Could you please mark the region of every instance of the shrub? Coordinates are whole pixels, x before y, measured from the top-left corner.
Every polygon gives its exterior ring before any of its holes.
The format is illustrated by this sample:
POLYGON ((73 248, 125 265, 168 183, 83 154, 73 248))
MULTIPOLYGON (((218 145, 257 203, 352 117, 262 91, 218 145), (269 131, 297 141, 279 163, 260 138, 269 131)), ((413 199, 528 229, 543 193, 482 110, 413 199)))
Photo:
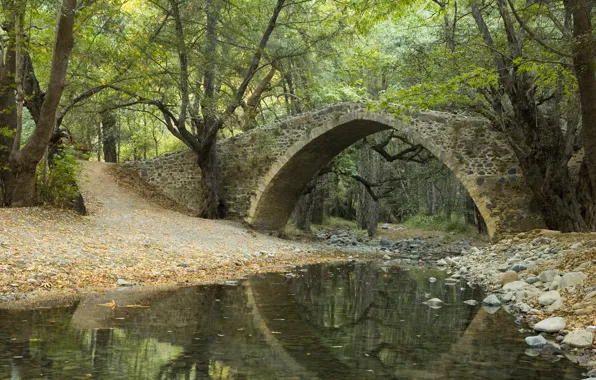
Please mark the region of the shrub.
POLYGON ((77 158, 79 154, 72 146, 64 146, 53 158, 51 165, 46 167, 44 161, 40 162, 37 172, 37 184, 39 200, 60 207, 72 207, 74 201, 79 195, 79 190, 76 181, 81 169, 77 158))

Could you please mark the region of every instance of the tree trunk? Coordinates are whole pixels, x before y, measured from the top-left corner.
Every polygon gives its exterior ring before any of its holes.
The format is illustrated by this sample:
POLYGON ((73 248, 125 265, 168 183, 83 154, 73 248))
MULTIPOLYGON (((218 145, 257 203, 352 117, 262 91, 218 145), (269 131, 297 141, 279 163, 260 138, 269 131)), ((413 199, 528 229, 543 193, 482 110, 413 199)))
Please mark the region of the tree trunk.
MULTIPOLYGON (((358 194, 357 224, 360 229, 366 229, 370 237, 376 235, 380 212, 380 204, 369 194, 364 185, 360 184, 358 194)), ((368 181, 372 183, 377 183, 380 178, 380 156, 368 147, 360 150, 360 158, 358 162, 358 169, 361 176, 365 176, 368 181)))
POLYGON ((110 111, 105 111, 101 113, 102 125, 102 141, 104 158, 105 162, 114 163, 118 162, 117 147, 117 136, 118 130, 115 115, 110 111))
POLYGON ((36 169, 37 165, 27 166, 11 167, 10 180, 7 187, 7 198, 6 200, 9 205, 13 207, 20 207, 33 206, 36 202, 36 169))
POLYGON ((210 219, 225 218, 227 214, 227 207, 221 185, 221 177, 215 141, 209 147, 205 147, 203 151, 207 154, 199 155, 198 164, 201 169, 203 188, 203 204, 200 211, 200 217, 210 219))
POLYGON ((64 88, 70 53, 73 45, 73 32, 77 0, 63 0, 58 12, 58 19, 56 29, 48 88, 41 107, 35 130, 23 148, 17 151, 12 151, 9 160, 9 169, 11 173, 11 180, 7 187, 9 191, 7 198, 11 206, 31 206, 35 204, 35 180, 36 166, 42 158, 47 148, 55 127, 57 108, 60 102, 64 88))
POLYGON ((13 134, 16 129, 16 98, 14 89, 15 51, 13 44, 8 44, 7 49, 6 57, 0 57, 0 60, 4 60, 0 66, 0 206, 8 204, 7 196, 8 192, 7 187, 10 180, 10 172, 8 168, 10 153, 13 143, 13 134), (5 132, 1 128, 6 128, 5 132))
POLYGON ((591 14, 591 7, 588 0, 570 0, 569 3, 573 17, 574 56, 573 60, 576 78, 577 76, 580 98, 582 122, 582 141, 585 151, 585 160, 590 178, 593 187, 596 187, 596 78, 594 64, 594 39, 592 35, 591 14))

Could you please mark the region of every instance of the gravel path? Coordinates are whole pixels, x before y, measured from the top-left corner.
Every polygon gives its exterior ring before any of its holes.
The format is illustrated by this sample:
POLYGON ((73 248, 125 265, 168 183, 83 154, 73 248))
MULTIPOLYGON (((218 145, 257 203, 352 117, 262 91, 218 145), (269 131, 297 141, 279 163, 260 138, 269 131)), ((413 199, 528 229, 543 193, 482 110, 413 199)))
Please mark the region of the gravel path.
POLYGON ((223 278, 238 277, 245 274, 276 270, 295 264, 336 260, 346 255, 328 253, 320 254, 321 246, 291 242, 249 231, 239 223, 226 221, 214 221, 197 218, 163 208, 119 184, 111 173, 114 168, 109 164, 84 161, 81 188, 89 212, 88 216, 82 217, 67 211, 45 208, 0 209, 0 307, 8 301, 45 298, 61 293, 76 293, 87 290, 116 287, 119 279, 142 285, 164 285, 204 283, 223 278))

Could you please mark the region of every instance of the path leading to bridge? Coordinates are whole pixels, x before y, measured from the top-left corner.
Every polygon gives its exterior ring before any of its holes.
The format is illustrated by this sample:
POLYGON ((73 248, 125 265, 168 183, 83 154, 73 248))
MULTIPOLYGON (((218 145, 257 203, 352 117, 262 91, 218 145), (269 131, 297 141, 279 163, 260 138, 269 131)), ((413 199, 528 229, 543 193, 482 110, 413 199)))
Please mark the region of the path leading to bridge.
POLYGON ((66 211, 42 208, 20 209, 0 209, 0 298, 0 302, 24 298, 46 297, 56 292, 72 294, 83 290, 116 287, 118 279, 145 285, 172 285, 210 282, 218 278, 238 277, 243 274, 277 270, 287 265, 334 259, 332 255, 315 252, 312 245, 291 242, 252 232, 235 222, 205 220, 164 208, 140 195, 128 186, 123 185, 112 173, 116 168, 108 163, 84 162, 81 188, 90 215, 82 217, 66 211))

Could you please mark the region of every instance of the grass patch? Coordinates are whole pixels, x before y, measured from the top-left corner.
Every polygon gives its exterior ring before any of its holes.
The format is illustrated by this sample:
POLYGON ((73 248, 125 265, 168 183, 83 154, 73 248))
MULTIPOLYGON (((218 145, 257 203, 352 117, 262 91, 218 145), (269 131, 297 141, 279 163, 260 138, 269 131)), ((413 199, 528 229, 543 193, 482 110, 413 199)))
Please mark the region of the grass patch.
POLYGON ((340 229, 346 229, 357 230, 358 228, 357 223, 354 221, 341 218, 337 217, 329 217, 325 216, 321 224, 313 225, 311 227, 312 230, 316 232, 325 229, 337 230, 340 229))
POLYGON ((404 223, 406 227, 411 229, 430 230, 449 232, 464 234, 470 233, 474 228, 468 225, 463 217, 454 217, 448 218, 444 215, 427 215, 419 214, 410 218, 404 223))

